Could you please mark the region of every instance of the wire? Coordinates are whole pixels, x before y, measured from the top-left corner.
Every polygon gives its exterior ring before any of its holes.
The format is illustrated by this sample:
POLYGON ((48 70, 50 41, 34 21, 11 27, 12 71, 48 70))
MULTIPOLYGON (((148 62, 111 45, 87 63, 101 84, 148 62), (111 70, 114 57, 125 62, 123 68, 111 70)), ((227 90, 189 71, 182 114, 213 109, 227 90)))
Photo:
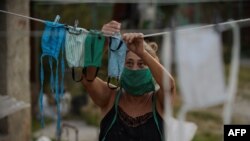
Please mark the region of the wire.
MULTIPOLYGON (((36 18, 31 17, 22 15, 21 14, 17 14, 15 13, 2 10, 0 10, 0 12, 13 15, 18 16, 20 17, 29 19, 35 21, 39 22, 44 23, 47 21, 36 18)), ((116 37, 104 34, 103 35, 107 37, 111 37, 118 38, 116 37)), ((69 28, 69 26, 67 25, 65 25, 65 28, 69 28)), ((90 33, 87 31, 82 31, 85 33, 90 33)))
MULTIPOLYGON (((216 24, 212 24, 198 27, 192 28, 183 29, 175 30, 178 32, 186 31, 190 30, 194 30, 208 28, 215 26, 221 26, 228 25, 233 23, 237 23, 250 21, 250 18, 246 18, 248 19, 243 19, 231 21, 220 23, 216 24)), ((167 32, 162 32, 150 34, 147 34, 143 36, 144 38, 149 37, 158 36, 168 34, 171 32, 169 31, 165 31, 167 32)))
MULTIPOLYGON (((236 20, 220 23, 207 25, 193 28, 181 29, 175 31, 179 32, 191 30, 195 30, 200 29, 207 28, 215 26, 216 26, 220 25, 218 26, 228 25, 232 23, 237 23, 250 21, 250 18, 248 18, 244 19, 236 20)), ((2 10, 0 10, 0 12, 1 12, 14 15, 17 16, 30 19, 31 20, 37 21, 40 22, 45 23, 45 20, 43 20, 36 18, 26 16, 10 12, 2 10)), ((149 34, 145 34, 143 37, 145 38, 150 37, 163 35, 168 34, 171 32, 169 31, 164 31, 166 32, 161 32, 149 34)), ((111 36, 104 34, 104 36, 109 37, 111 36)), ((112 36, 111 37, 114 37, 115 39, 115 36, 112 36)), ((68 27, 67 25, 66 28, 68 27)), ((88 33, 87 31, 86 33, 88 33)))
POLYGON ((13 15, 25 18, 29 18, 28 19, 40 22, 45 23, 45 21, 40 19, 30 17, 18 14, 6 11, 2 10, 0 10, 0 12, 1 12, 13 15))

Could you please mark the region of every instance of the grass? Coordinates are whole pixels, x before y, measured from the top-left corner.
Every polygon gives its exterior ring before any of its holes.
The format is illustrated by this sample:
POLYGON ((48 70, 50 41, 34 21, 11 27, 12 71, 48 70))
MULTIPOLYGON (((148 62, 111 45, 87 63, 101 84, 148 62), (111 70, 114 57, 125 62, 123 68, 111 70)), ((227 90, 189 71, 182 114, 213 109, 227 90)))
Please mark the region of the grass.
POLYGON ((210 108, 210 111, 208 110, 193 111, 188 113, 187 116, 187 120, 190 121, 194 122, 198 127, 197 131, 193 139, 193 141, 220 141, 222 138, 222 129, 223 125, 222 123, 222 119, 219 114, 213 113, 210 108))
POLYGON ((193 141, 222 141, 222 136, 221 135, 217 135, 209 132, 205 132, 201 133, 199 132, 194 136, 193 141))

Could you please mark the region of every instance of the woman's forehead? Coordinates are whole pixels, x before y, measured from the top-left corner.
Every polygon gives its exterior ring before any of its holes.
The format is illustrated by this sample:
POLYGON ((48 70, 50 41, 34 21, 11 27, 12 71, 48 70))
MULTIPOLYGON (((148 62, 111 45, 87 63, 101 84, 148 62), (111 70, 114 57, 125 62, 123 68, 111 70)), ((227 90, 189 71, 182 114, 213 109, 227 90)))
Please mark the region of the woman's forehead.
POLYGON ((128 53, 127 51, 126 59, 139 60, 141 60, 141 58, 131 51, 129 51, 128 53))

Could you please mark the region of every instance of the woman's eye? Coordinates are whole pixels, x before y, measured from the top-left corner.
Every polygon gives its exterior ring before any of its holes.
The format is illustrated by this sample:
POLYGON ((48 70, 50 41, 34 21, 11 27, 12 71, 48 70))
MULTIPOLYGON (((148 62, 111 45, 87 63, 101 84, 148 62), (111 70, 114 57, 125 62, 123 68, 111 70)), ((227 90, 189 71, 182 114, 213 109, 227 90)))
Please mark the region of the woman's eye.
POLYGON ((127 67, 133 67, 133 62, 132 62, 128 61, 130 62, 126 62, 127 67))
POLYGON ((140 68, 144 68, 144 63, 140 62, 139 64, 138 62, 138 67, 140 68))

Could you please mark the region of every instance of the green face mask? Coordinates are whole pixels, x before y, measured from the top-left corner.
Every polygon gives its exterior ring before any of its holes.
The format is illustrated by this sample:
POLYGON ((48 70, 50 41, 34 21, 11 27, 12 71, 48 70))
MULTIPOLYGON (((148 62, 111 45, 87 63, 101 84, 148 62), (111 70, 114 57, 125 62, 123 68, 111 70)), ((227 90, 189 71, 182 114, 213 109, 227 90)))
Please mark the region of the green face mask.
POLYGON ((155 87, 151 72, 150 71, 147 67, 147 69, 136 70, 132 70, 125 68, 124 69, 122 73, 120 81, 121 81, 121 87, 124 88, 127 93, 136 96, 140 96, 148 92, 156 90, 155 89, 155 87))

